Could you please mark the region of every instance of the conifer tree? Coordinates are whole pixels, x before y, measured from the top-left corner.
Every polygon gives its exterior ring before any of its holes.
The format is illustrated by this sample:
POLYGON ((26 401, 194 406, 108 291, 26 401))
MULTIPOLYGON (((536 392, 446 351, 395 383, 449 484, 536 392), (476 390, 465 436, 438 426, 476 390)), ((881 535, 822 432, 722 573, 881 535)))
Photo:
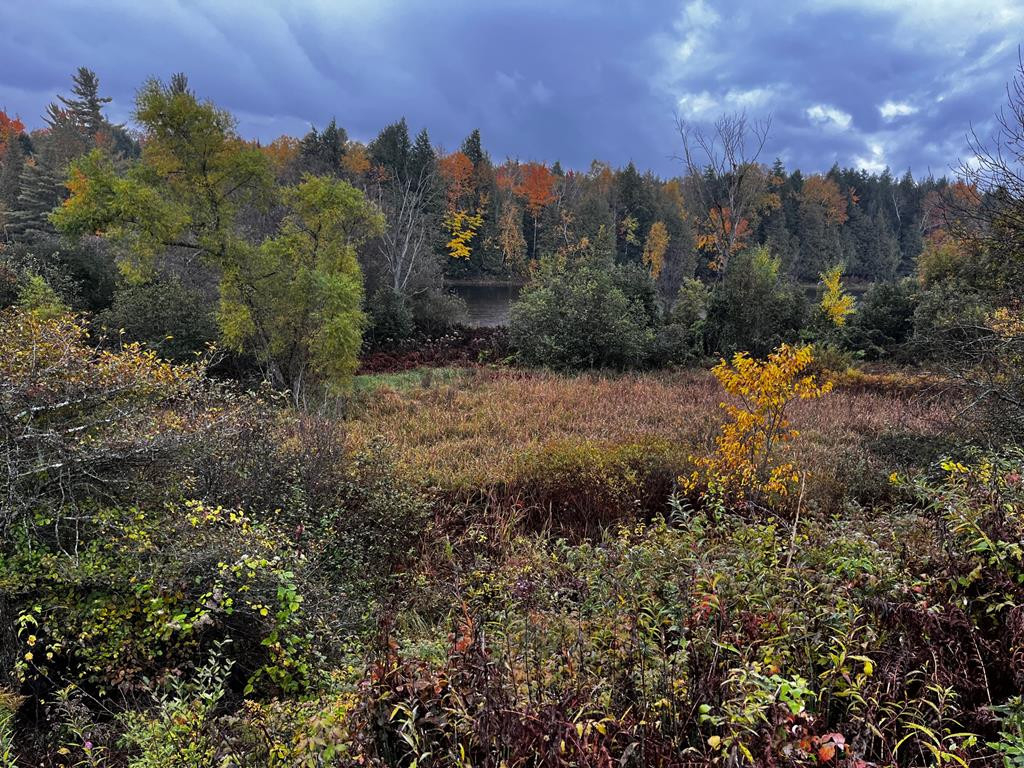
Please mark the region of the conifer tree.
POLYGON ((77 71, 73 76, 72 97, 58 96, 59 100, 71 117, 91 138, 108 124, 102 113, 104 105, 111 101, 111 97, 100 97, 99 92, 99 79, 94 72, 85 67, 79 67, 77 71))
POLYGON ((48 218, 50 212, 66 198, 63 172, 44 155, 31 164, 24 164, 19 177, 17 197, 6 218, 7 237, 14 242, 31 242, 43 237, 52 236, 55 231, 48 218))
POLYGON ((468 137, 464 141, 461 147, 461 151, 470 159, 475 167, 479 165, 484 160, 486 156, 482 147, 481 137, 478 129, 474 129, 468 137))

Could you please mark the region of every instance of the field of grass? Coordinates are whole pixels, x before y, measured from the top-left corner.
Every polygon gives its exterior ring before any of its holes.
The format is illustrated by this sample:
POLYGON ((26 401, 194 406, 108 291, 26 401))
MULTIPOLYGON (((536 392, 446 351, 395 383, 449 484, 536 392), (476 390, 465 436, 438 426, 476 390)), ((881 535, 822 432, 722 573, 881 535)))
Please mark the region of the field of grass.
MULTIPOLYGON (((382 435, 393 450, 400 470, 416 482, 449 493, 502 489, 516 491, 537 481, 532 470, 540 460, 582 474, 593 463, 577 454, 566 464, 565 453, 634 450, 656 460, 656 471, 674 477, 689 471, 689 456, 708 453, 724 416, 719 404, 725 396, 710 372, 699 370, 613 376, 565 376, 542 372, 476 369, 459 376, 446 368, 430 379, 420 370, 371 381, 378 384, 374 398, 367 398, 349 428, 358 444, 382 435)), ((918 445, 938 435, 949 411, 946 402, 897 381, 858 379, 855 386, 840 386, 824 399, 794 405, 792 421, 801 434, 792 447, 794 462, 808 470, 808 498, 825 508, 848 496, 883 493, 895 459, 912 460, 918 445)), ((636 471, 635 463, 625 462, 624 471, 636 471)))

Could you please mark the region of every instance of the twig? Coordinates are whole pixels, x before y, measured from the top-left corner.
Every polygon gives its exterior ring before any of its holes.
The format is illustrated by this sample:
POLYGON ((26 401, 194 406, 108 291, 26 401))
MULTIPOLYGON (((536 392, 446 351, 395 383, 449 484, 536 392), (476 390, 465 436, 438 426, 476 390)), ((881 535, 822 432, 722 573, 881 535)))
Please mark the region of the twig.
POLYGON ((801 484, 797 507, 792 529, 791 539, 785 567, 787 570, 790 568, 793 556, 801 507, 804 494, 806 474, 801 474, 801 484))

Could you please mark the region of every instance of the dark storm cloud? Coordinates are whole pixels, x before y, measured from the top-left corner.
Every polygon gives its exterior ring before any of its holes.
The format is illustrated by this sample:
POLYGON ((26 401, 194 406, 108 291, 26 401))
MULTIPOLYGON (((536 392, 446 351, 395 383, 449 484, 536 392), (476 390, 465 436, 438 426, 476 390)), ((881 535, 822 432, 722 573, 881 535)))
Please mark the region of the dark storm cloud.
POLYGON ((677 171, 675 115, 698 123, 735 109, 774 117, 768 155, 812 171, 838 164, 944 173, 965 151, 963 136, 971 122, 983 128, 1003 99, 1003 83, 1011 74, 1024 25, 1024 0, 909 0, 898 5, 881 0, 695 1, 493 0, 489 2, 354 0, 346 2, 187 2, 183 0, 99 2, 45 0, 0 4, 0 104, 32 123, 57 92, 66 91, 69 73, 82 63, 98 71, 116 120, 127 120, 134 91, 146 76, 185 71, 198 93, 235 112, 243 134, 268 140, 284 132, 298 134, 335 116, 353 136, 367 141, 385 124, 405 115, 414 131, 427 126, 434 141, 453 149, 473 127, 480 127, 489 150, 499 160, 509 155, 585 168, 594 157, 620 164, 632 159, 665 175, 677 171))

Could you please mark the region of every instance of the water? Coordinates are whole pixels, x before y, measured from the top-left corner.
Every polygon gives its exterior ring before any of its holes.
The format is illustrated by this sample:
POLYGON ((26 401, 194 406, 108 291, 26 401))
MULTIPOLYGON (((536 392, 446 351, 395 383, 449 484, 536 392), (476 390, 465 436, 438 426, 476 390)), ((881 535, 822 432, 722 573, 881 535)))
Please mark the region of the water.
POLYGON ((521 288, 519 284, 499 283, 454 283, 449 288, 466 302, 468 325, 472 327, 494 327, 507 325, 512 303, 518 298, 521 288))

